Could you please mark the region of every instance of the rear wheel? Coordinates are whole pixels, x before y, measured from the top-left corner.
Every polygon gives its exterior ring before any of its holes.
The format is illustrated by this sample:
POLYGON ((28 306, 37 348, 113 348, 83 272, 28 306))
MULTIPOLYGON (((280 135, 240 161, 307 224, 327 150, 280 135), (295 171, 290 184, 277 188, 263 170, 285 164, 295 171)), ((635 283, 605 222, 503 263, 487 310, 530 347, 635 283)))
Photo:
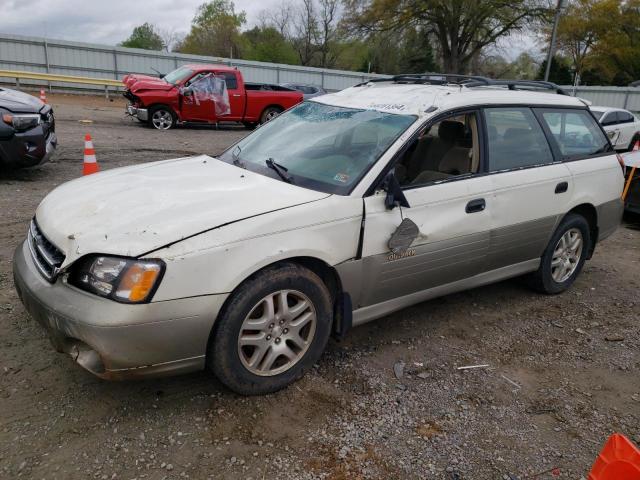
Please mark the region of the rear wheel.
POLYGON ((172 109, 166 106, 157 106, 151 108, 149 112, 149 122, 151 126, 159 130, 167 130, 174 127, 176 123, 177 119, 175 114, 172 109))
POLYGON ((270 121, 279 115, 282 111, 282 109, 278 107, 267 107, 263 112, 260 118, 260 123, 262 124, 266 123, 270 121))
POLYGON ((320 358, 330 335, 332 312, 330 294, 321 279, 313 272, 297 264, 285 263, 265 270, 248 280, 235 291, 217 320, 208 355, 208 365, 222 383, 237 393, 248 395, 271 393, 281 389, 297 380, 320 358))
POLYGON ((591 236, 589 224, 583 216, 576 214, 568 214, 559 225, 551 239, 542 257, 539 269, 529 277, 530 282, 533 288, 541 292, 549 294, 556 294, 564 291, 572 285, 581 271, 591 246, 591 236))

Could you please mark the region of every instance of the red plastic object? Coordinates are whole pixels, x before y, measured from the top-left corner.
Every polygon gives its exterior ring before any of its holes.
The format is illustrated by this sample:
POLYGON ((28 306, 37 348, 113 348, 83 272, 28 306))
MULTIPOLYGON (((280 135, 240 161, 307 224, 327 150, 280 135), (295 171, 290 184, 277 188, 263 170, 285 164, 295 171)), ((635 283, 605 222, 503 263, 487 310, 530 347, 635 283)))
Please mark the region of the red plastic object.
POLYGON ((621 434, 615 433, 610 436, 595 462, 589 475, 588 480, 640 480, 640 451, 631 441, 621 434))

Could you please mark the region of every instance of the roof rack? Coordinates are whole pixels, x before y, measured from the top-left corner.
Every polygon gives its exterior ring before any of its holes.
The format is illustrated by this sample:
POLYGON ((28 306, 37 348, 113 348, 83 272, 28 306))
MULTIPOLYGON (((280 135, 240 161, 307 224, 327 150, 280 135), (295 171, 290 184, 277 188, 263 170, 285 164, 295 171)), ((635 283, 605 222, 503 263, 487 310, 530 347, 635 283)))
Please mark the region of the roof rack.
POLYGON ((560 87, 552 82, 528 80, 497 80, 482 76, 454 74, 432 73, 426 73, 424 74, 401 74, 388 78, 377 78, 361 83, 355 86, 360 86, 370 83, 388 82, 439 85, 457 85, 464 86, 468 88, 487 86, 493 86, 506 87, 510 90, 551 90, 558 94, 565 95, 569 94, 560 87))

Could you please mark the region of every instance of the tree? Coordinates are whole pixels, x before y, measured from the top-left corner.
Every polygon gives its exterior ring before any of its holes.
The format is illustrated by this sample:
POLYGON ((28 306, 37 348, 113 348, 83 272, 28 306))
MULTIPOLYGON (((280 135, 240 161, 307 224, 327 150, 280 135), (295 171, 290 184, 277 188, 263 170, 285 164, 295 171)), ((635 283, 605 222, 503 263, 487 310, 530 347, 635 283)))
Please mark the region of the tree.
POLYGON ((154 26, 149 23, 145 23, 134 28, 132 34, 124 41, 120 43, 120 46, 130 48, 135 48, 151 50, 163 50, 164 46, 164 42, 154 26))
POLYGON ((240 58, 244 46, 240 29, 246 22, 246 15, 244 11, 236 13, 234 3, 229 0, 213 0, 200 5, 193 19, 190 31, 178 48, 180 52, 215 56, 240 58))
POLYGON ((317 48, 316 43, 318 36, 318 25, 314 0, 302 0, 302 3, 295 13, 293 20, 293 30, 292 43, 299 56, 300 64, 307 66, 312 64, 317 48))
POLYGON ((398 61, 398 67, 399 73, 418 73, 433 72, 439 70, 434 58, 434 52, 431 39, 417 28, 412 27, 403 32, 398 61))
POLYGON ((250 60, 289 64, 298 64, 298 57, 294 48, 280 32, 274 27, 265 26, 263 27, 256 27, 243 33, 246 43, 246 52, 243 58, 250 60))
POLYGON ((423 35, 433 35, 437 40, 442 59, 443 69, 448 73, 467 73, 472 60, 482 49, 511 34, 525 29, 534 21, 546 18, 548 10, 545 2, 532 0, 345 0, 346 11, 345 22, 352 30, 368 32, 419 27, 423 35))
POLYGON ((605 29, 594 47, 594 63, 600 65, 609 72, 612 83, 618 85, 626 85, 632 81, 640 79, 640 27, 640 0, 628 0, 624 2, 615 2, 616 8, 605 16, 607 21, 605 29))
MULTIPOLYGON (((549 78, 549 81, 561 85, 573 85, 573 77, 569 66, 569 62, 565 57, 554 56, 552 59, 549 78)), ((537 76, 537 80, 543 80, 546 70, 547 61, 546 60, 541 63, 537 76)))

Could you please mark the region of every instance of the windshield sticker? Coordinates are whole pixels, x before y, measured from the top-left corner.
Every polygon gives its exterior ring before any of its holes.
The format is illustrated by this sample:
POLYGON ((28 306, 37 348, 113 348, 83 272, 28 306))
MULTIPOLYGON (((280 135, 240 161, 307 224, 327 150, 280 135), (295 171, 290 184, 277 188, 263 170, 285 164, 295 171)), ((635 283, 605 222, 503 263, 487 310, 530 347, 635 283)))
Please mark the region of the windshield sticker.
POLYGON ((343 183, 347 183, 349 179, 349 175, 344 173, 339 173, 335 175, 334 180, 343 183))

